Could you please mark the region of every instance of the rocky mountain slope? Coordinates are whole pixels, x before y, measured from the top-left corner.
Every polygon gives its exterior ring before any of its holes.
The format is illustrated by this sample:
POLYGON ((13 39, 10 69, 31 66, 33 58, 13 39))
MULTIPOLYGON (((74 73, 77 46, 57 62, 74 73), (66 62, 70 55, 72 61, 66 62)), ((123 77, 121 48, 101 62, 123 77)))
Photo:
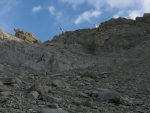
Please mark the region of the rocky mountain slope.
POLYGON ((150 110, 150 69, 149 71, 150 63, 150 21, 150 14, 146 14, 142 17, 137 17, 136 20, 131 20, 123 18, 111 19, 101 24, 98 28, 92 29, 84 29, 66 32, 54 37, 53 40, 43 43, 37 40, 35 36, 21 30, 16 30, 16 35, 14 36, 1 30, 0 31, 0 112, 3 113, 148 113, 150 110))

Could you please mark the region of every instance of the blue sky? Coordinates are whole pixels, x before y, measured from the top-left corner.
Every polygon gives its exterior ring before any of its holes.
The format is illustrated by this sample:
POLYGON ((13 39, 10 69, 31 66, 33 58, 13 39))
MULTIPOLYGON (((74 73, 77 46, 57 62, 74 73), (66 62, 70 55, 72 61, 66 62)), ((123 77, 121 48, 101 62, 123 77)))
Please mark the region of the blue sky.
POLYGON ((32 33, 40 40, 45 41, 50 39, 55 35, 59 34, 60 32, 59 26, 60 27, 61 26, 64 30, 65 31, 70 31, 72 30, 86 28, 91 28, 96 26, 94 25, 98 25, 102 22, 111 18, 126 17, 126 18, 135 19, 136 16, 142 16, 144 12, 145 13, 146 13, 150 12, 150 0, 0 0, 0 28, 13 34, 14 34, 13 28, 18 28, 32 33))

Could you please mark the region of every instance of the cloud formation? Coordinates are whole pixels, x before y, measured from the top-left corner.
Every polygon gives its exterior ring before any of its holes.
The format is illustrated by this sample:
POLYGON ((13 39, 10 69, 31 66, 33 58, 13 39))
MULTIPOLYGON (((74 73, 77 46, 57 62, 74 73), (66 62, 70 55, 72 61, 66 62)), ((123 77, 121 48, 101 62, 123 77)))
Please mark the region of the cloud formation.
POLYGON ((94 10, 96 11, 86 11, 81 14, 74 22, 75 24, 79 24, 83 22, 84 21, 90 22, 92 18, 98 18, 101 13, 102 12, 98 11, 94 10))
POLYGON ((138 16, 142 16, 144 14, 142 13, 150 12, 150 0, 58 0, 64 3, 67 3, 74 7, 75 6, 80 8, 80 5, 88 5, 90 7, 89 10, 86 10, 80 14, 78 16, 75 20, 74 22, 75 24, 79 24, 86 21, 87 22, 88 22, 93 18, 97 18, 104 12, 109 13, 113 13, 114 16, 112 17, 116 18, 120 17, 120 16, 132 19, 134 19, 138 16), (97 14, 92 14, 95 12, 97 12, 97 14), (94 11, 91 11, 92 10, 94 11))
POLYGON ((39 12, 42 8, 40 5, 39 6, 35 6, 32 8, 32 12, 39 12))
POLYGON ((51 5, 48 7, 48 9, 49 13, 54 16, 57 18, 55 19, 60 19, 63 15, 63 13, 59 11, 56 10, 55 6, 51 5))
POLYGON ((80 5, 86 2, 84 1, 86 0, 58 0, 63 3, 67 3, 71 5, 73 9, 74 8, 75 8, 80 5))
POLYGON ((51 15, 57 19, 60 19, 63 15, 63 13, 57 10, 54 5, 50 5, 47 7, 40 5, 36 6, 35 5, 32 9, 32 12, 35 13, 39 12, 40 11, 48 11, 51 15))
POLYGON ((50 13, 50 14, 55 15, 55 7, 51 5, 51 7, 50 5, 48 9, 50 13))

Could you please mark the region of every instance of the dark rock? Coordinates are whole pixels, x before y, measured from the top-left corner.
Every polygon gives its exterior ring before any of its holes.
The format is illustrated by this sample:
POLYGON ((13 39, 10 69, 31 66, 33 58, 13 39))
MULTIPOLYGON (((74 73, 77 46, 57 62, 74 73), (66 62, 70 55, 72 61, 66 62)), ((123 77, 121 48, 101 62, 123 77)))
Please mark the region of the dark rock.
POLYGON ((121 94, 120 94, 117 92, 113 90, 103 89, 100 91, 98 91, 92 92, 91 96, 96 98, 99 100, 97 101, 104 102, 102 101, 106 102, 113 103, 117 105, 121 103, 121 94))
POLYGON ((14 84, 21 85, 22 81, 18 78, 0 78, 0 79, 3 83, 5 85, 12 85, 13 87, 14 84))
POLYGON ((47 105, 49 106, 47 107, 51 108, 55 108, 55 109, 59 108, 58 104, 54 103, 52 103, 47 105))

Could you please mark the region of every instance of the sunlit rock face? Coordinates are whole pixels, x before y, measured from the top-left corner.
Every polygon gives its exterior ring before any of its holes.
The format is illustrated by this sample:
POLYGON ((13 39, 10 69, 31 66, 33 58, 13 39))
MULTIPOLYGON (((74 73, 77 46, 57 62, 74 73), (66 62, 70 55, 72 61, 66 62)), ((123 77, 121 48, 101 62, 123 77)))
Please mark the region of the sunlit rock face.
POLYGON ((13 30, 17 33, 15 35, 16 37, 29 42, 34 43, 36 43, 39 44, 43 42, 38 41, 34 35, 32 34, 19 29, 15 29, 13 30))
POLYGON ((18 41, 18 42, 22 41, 22 40, 16 37, 11 34, 6 32, 1 29, 0 30, 0 40, 3 41, 7 41, 5 40, 10 41, 18 41))

